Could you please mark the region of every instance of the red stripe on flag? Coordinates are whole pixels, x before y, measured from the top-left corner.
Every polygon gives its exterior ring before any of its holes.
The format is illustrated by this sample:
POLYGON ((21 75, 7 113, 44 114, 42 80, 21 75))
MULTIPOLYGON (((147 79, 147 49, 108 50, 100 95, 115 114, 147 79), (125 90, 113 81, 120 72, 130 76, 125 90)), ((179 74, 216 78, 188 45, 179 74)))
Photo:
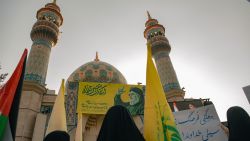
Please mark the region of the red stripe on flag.
POLYGON ((23 54, 14 72, 10 78, 7 82, 0 90, 0 113, 8 117, 13 100, 20 77, 22 73, 22 69, 25 64, 23 63, 27 55, 27 49, 25 49, 23 54))

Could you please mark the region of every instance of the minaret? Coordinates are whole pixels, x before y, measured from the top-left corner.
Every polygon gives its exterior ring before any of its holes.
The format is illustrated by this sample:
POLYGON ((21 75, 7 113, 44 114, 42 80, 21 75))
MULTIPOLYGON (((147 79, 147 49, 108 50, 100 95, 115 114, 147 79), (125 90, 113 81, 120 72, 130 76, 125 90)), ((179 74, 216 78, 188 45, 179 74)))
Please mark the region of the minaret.
POLYGON ((43 95, 46 94, 45 82, 48 66, 51 48, 55 46, 58 40, 59 28, 63 22, 63 18, 60 12, 60 8, 57 5, 55 0, 51 3, 49 3, 39 10, 37 12, 36 16, 37 20, 32 29, 30 35, 33 42, 29 55, 27 63, 25 77, 24 81, 23 86, 19 108, 18 118, 16 132, 16 141, 34 141, 39 140, 43 138, 44 132, 39 132, 40 139, 38 139, 38 136, 33 133, 35 127, 43 131, 41 124, 41 116, 44 122, 47 116, 41 115, 40 111, 41 107, 41 103, 43 99, 43 95))
POLYGON ((159 24, 157 20, 152 18, 147 10, 148 19, 145 24, 146 28, 144 32, 144 36, 147 40, 147 42, 151 44, 152 55, 155 61, 159 76, 162 84, 168 101, 175 101, 182 100, 184 99, 185 91, 182 90, 179 83, 174 69, 169 55, 171 48, 168 40, 165 36, 165 28, 160 24, 159 24))
POLYGON ((45 85, 45 83, 47 72, 50 54, 51 52, 51 48, 55 46, 58 40, 59 31, 59 27, 61 26, 63 22, 63 18, 60 12, 60 8, 56 5, 56 1, 54 0, 53 3, 49 3, 45 5, 46 6, 37 11, 37 16, 36 14, 37 21, 33 26, 31 33, 30 32, 31 39, 33 42, 30 53, 28 59, 26 69, 25 80, 32 81, 37 83, 41 85, 45 85))

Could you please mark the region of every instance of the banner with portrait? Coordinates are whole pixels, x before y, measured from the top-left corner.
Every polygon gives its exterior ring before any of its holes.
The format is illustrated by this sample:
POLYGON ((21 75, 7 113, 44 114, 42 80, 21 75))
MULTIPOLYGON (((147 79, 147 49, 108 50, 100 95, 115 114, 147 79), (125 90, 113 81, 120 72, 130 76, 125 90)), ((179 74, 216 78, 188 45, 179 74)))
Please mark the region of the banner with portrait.
POLYGON ((105 83, 83 82, 79 82, 78 97, 77 112, 79 113, 92 114, 105 114, 110 107, 114 105, 121 105, 127 108, 131 114, 132 115, 142 115, 144 112, 144 87, 146 86, 140 85, 131 85, 119 84, 105 83))

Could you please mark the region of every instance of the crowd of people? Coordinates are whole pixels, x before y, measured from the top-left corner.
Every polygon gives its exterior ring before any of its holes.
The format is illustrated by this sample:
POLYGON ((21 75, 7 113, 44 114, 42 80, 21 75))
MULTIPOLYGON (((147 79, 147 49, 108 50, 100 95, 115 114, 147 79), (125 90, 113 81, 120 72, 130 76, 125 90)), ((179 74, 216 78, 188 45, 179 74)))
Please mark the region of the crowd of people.
MULTIPOLYGON (((129 112, 125 107, 118 105, 117 105, 110 108, 105 116, 104 120, 102 125, 98 136, 97 141, 145 141, 145 139, 136 126, 129 112)), ((250 118, 248 114, 243 108, 236 106, 228 109, 227 114, 227 119, 228 127, 222 126, 222 129, 227 133, 228 137, 228 141, 249 141, 250 139, 250 118)), ((52 140, 61 141, 69 141, 69 136, 64 135, 66 136, 57 136, 58 138, 52 140)), ((46 137, 49 138, 49 136, 46 137)))
MULTIPOLYGON (((115 106, 110 108, 106 115, 98 137, 97 141, 118 141, 116 140, 123 141, 143 141, 145 140, 138 129, 137 128, 131 117, 129 111, 128 113, 127 109, 121 106, 115 106)), ((250 118, 248 114, 243 108, 236 106, 229 108, 227 112, 227 119, 228 127, 224 127, 224 129, 228 136, 228 141, 249 141, 250 139, 250 118)))

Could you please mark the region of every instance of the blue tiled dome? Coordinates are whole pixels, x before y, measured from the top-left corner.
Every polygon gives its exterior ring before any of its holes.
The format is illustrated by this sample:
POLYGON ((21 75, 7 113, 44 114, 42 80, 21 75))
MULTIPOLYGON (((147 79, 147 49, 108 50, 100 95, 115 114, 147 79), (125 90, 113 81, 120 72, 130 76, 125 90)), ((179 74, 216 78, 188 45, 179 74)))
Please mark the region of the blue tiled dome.
POLYGON ((117 83, 126 84, 127 82, 125 78, 119 70, 118 70, 113 66, 105 62, 99 61, 92 61, 83 65, 78 68, 69 76, 68 81, 81 82, 94 82, 113 83, 117 83))

